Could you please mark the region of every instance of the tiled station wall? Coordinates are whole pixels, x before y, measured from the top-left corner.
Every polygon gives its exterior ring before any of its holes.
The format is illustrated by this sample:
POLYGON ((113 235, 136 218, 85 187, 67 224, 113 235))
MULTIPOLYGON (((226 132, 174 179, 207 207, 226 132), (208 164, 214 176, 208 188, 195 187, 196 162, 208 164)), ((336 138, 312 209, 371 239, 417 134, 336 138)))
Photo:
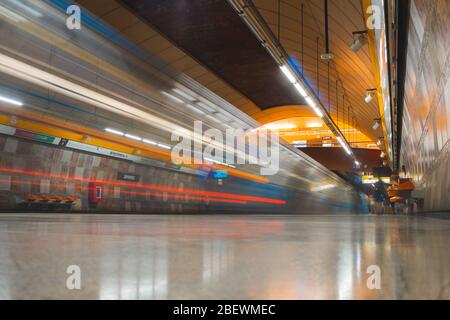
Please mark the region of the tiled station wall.
POLYGON ((450 0, 412 0, 409 30, 405 92, 402 144, 402 164, 406 166, 407 171, 416 181, 418 189, 423 191, 424 199, 424 210, 431 211, 450 210, 450 14, 450 0))
MULTIPOLYGON (((0 136, 0 189, 0 209, 14 209, 17 202, 25 199, 27 195, 75 196, 79 199, 74 209, 85 210, 90 208, 88 198, 88 185, 90 180, 107 180, 116 181, 119 172, 136 174, 140 176, 140 183, 181 188, 188 186, 192 189, 199 189, 200 183, 195 176, 147 166, 136 165, 128 161, 93 155, 5 136, 0 136), (83 181, 72 179, 65 179, 55 178, 53 175, 57 175, 87 179, 83 181), (35 175, 26 175, 11 171, 11 169, 29 172, 35 172, 35 175), (53 177, 44 176, 49 174, 53 177)), ((156 202, 154 196, 146 194, 146 190, 138 190, 123 186, 105 185, 105 202, 98 205, 97 209, 107 211, 150 211, 177 212, 182 209, 186 210, 186 206, 195 209, 200 205, 198 201, 169 201, 163 197, 156 202), (133 193, 134 190, 140 194, 133 193), (185 208, 180 207, 181 203, 185 208)))

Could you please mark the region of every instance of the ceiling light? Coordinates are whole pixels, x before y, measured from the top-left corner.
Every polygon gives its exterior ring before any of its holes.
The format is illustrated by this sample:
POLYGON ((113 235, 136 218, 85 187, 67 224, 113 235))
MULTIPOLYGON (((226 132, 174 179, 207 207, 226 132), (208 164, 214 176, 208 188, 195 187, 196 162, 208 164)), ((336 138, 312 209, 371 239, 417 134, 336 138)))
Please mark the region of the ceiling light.
POLYGON ((384 151, 383 150, 380 154, 380 158, 384 158, 386 155, 384 151))
POLYGON ((160 92, 167 97, 168 97, 177 103, 184 103, 184 101, 164 91, 160 92))
POLYGON ((157 143, 153 141, 147 139, 143 139, 142 141, 147 144, 153 145, 157 145, 157 143))
POLYGON ((296 82, 296 78, 288 68, 286 65, 282 65, 284 66, 280 66, 280 68, 284 74, 292 84, 295 84, 296 82))
POLYGON ((105 128, 105 131, 110 133, 122 136, 124 136, 124 133, 120 131, 113 129, 109 128, 105 128))
POLYGON ((303 87, 300 83, 295 83, 294 86, 300 94, 304 97, 308 96, 307 95, 307 93, 303 87))
POLYGON ((171 148, 172 147, 164 144, 158 143, 157 146, 162 148, 170 150, 171 148))
POLYGON ((141 141, 142 139, 143 138, 133 135, 129 134, 125 134, 125 137, 138 141, 141 141))
POLYGON ((306 101, 310 107, 311 106, 312 108, 316 108, 316 104, 315 103, 311 98, 312 97, 308 97, 307 96, 306 101))
POLYGON ((311 106, 317 115, 322 118, 323 116, 323 114, 319 108, 318 109, 315 103, 311 98, 312 97, 307 97, 306 99, 306 103, 307 102, 309 106, 311 106))
POLYGON ((358 167, 360 166, 360 162, 356 160, 355 160, 354 164, 358 167))
POLYGON ((339 142, 344 149, 348 155, 351 155, 352 153, 348 146, 344 142, 342 138, 343 137, 337 137, 338 142, 339 142))
POLYGON ((311 122, 313 123, 308 123, 306 126, 306 128, 321 128, 323 127, 323 123, 315 122, 311 122))
POLYGON ((345 145, 344 149, 348 155, 351 155, 352 153, 348 147, 346 146, 345 145))
POLYGON ((0 101, 1 101, 14 105, 19 106, 23 106, 23 103, 19 101, 12 99, 4 97, 5 96, 0 96, 0 101))
POLYGON ((258 130, 284 130, 295 129, 296 127, 295 125, 291 124, 267 124, 269 125, 265 125, 259 128, 258 130))
POLYGON ((194 101, 195 99, 195 98, 185 92, 184 91, 177 88, 175 88, 171 90, 173 91, 179 95, 190 101, 194 101))
POLYGON ((313 108, 315 112, 319 117, 323 117, 323 113, 317 108, 313 108))
POLYGON ((322 147, 331 147, 334 145, 331 143, 324 143, 323 142, 322 147))

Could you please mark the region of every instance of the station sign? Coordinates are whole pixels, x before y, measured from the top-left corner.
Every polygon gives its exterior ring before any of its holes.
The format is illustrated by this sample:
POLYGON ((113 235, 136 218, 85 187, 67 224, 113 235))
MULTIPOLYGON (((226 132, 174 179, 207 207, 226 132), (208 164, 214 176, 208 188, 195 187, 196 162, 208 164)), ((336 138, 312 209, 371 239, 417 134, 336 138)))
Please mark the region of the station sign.
POLYGON ((50 136, 36 133, 22 130, 18 129, 16 129, 15 136, 28 139, 51 144, 55 141, 55 137, 50 136))
POLYGON ((122 181, 137 182, 140 180, 140 175, 137 175, 132 173, 128 173, 118 172, 117 179, 122 181))
POLYGON ((213 178, 216 179, 223 179, 228 178, 228 172, 224 170, 215 170, 213 173, 213 178))

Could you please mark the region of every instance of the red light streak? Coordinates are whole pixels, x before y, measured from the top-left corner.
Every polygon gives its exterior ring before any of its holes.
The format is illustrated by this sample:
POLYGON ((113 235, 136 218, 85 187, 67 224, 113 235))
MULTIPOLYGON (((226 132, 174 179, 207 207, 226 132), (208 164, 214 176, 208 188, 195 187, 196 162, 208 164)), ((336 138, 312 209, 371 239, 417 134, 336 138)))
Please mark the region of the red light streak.
MULTIPOLYGON (((195 200, 209 202, 225 203, 242 204, 247 204, 247 201, 228 199, 213 198, 205 197, 194 196, 184 195, 168 194, 153 192, 144 192, 124 190, 120 190, 121 194, 135 195, 148 196, 152 196, 160 198, 166 197, 170 199, 186 200, 195 200)), ((30 181, 25 182, 21 180, 0 180, 0 182, 10 182, 14 184, 23 185, 23 184, 40 185, 40 182, 30 181)), ((66 184, 49 183, 49 185, 53 187, 57 187, 66 188, 66 184)), ((88 190, 91 188, 84 186, 78 186, 74 189, 83 190, 88 190)), ((116 191, 110 188, 105 188, 103 191, 113 193, 116 191)))
MULTIPOLYGON (((41 173, 37 171, 8 168, 0 168, 0 172, 19 174, 44 178, 62 179, 89 183, 90 182, 99 183, 116 186, 132 187, 140 189, 160 191, 171 192, 169 193, 187 194, 199 196, 211 201, 209 197, 216 199, 238 200, 242 202, 234 202, 244 204, 248 202, 254 202, 276 204, 286 204, 286 201, 279 199, 267 198, 236 194, 189 189, 181 189, 172 187, 157 185, 134 183, 117 181, 107 180, 101 180, 84 178, 47 173, 41 173)), ((65 187, 65 185, 60 185, 58 186, 65 187)), ((55 187, 59 184, 53 184, 55 187)))

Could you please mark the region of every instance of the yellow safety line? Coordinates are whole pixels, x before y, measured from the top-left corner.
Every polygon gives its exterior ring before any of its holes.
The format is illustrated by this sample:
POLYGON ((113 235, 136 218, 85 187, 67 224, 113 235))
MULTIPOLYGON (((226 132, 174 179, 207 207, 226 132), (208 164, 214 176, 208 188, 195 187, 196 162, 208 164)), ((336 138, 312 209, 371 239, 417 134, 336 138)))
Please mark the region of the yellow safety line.
MULTIPOLYGON (((157 148, 129 140, 104 132, 96 130, 56 118, 38 113, 33 111, 20 109, 11 109, 0 105, 0 111, 21 117, 13 120, 13 116, 5 114, 0 114, 0 124, 38 133, 57 137, 71 140, 128 154, 141 156, 141 157, 161 160, 167 162, 171 162, 171 152, 166 150, 161 150, 157 148)), ((235 169, 218 165, 211 165, 212 168, 226 170, 232 176, 261 183, 268 183, 269 179, 235 169)), ((186 164, 182 166, 193 168, 198 168, 198 165, 192 165, 186 164)))

